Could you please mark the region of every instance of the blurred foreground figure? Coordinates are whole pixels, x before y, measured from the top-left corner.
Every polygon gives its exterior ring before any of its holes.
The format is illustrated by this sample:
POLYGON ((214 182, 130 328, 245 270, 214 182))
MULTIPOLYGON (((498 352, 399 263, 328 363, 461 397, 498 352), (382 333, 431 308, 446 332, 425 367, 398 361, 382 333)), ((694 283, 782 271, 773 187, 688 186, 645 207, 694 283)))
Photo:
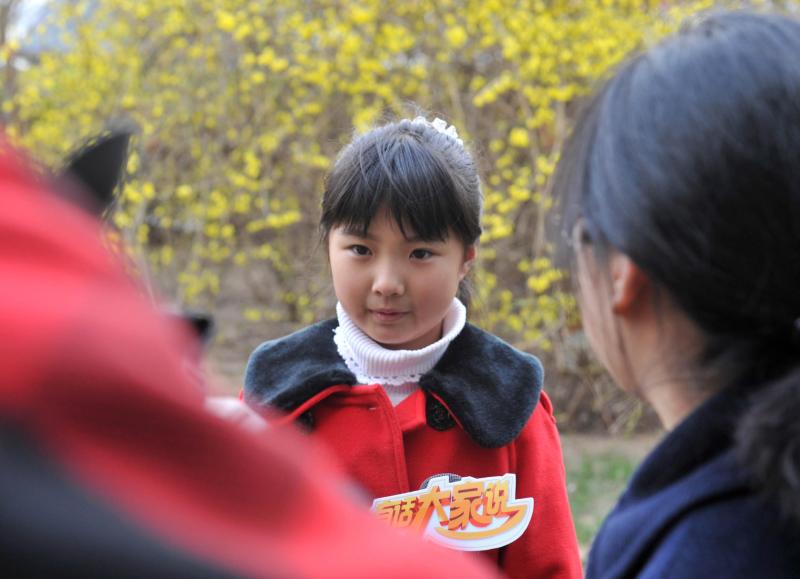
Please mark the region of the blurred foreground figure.
POLYGON ((342 498, 344 483, 312 449, 282 433, 253 435, 204 411, 203 396, 183 367, 198 343, 188 330, 154 311, 101 243, 101 226, 90 214, 55 196, 24 167, 17 154, 0 145, 0 372, 0 575, 12 577, 237 577, 486 577, 482 568, 458 555, 398 534, 342 498))

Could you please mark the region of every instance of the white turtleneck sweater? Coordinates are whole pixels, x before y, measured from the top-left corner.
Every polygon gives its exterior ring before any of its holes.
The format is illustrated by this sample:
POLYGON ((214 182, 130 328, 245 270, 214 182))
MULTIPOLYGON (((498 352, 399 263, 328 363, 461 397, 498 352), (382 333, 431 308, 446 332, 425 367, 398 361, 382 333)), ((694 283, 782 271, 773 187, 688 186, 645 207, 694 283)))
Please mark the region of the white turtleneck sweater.
POLYGON ((359 384, 381 384, 387 393, 393 405, 397 405, 416 390, 421 376, 432 369, 443 355, 450 343, 462 330, 466 322, 466 307, 456 297, 444 319, 442 338, 426 347, 416 350, 392 350, 384 348, 369 337, 351 320, 339 302, 337 306, 337 314, 339 325, 334 331, 334 341, 341 356, 349 369, 356 377, 359 384))

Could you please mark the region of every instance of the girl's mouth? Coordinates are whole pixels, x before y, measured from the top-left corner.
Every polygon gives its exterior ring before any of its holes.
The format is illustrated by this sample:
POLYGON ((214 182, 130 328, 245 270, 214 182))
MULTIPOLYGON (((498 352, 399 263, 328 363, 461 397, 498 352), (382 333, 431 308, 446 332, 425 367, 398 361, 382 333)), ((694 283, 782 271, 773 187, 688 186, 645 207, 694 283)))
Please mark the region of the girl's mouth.
POLYGON ((399 310, 379 309, 371 309, 369 311, 377 321, 382 322, 392 322, 400 319, 405 316, 408 312, 399 310))

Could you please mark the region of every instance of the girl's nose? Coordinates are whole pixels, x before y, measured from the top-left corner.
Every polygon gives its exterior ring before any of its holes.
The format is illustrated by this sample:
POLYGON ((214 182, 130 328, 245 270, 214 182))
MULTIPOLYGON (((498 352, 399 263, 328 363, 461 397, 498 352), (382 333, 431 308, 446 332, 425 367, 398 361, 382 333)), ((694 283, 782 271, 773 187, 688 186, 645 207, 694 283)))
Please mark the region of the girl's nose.
POLYGON ((403 295, 405 290, 401 272, 394 267, 388 265, 378 269, 375 274, 373 281, 372 291, 377 294, 385 297, 392 296, 403 295))

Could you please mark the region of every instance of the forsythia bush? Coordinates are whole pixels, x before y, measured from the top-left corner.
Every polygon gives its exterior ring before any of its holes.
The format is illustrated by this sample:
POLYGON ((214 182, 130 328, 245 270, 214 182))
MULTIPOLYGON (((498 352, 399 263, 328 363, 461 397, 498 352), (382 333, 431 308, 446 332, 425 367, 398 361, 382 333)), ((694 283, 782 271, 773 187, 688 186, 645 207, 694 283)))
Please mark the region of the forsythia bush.
MULTIPOLYGON (((55 3, 38 32, 58 39, 28 66, 17 69, 3 93, 3 119, 13 137, 54 165, 84 136, 100 131, 109 120, 129 120, 139 127, 123 195, 112 217, 126 242, 147 259, 143 265, 177 302, 211 309, 230 292, 231 279, 248 290, 237 295, 244 320, 309 322, 332 312, 323 251, 314 252, 322 178, 338 150, 357 132, 396 115, 416 115, 415 105, 454 124, 478 160, 484 182, 485 227, 476 282, 476 312, 482 324, 524 348, 542 351, 576 320, 574 301, 559 269, 555 269, 544 223, 551 207, 550 178, 579 100, 632 49, 654 42, 692 12, 713 6, 711 1, 671 2, 648 0, 367 0, 355 2, 324 0, 73 0, 55 3)), ((6 44, 0 57, 8 61, 18 46, 6 44)))

